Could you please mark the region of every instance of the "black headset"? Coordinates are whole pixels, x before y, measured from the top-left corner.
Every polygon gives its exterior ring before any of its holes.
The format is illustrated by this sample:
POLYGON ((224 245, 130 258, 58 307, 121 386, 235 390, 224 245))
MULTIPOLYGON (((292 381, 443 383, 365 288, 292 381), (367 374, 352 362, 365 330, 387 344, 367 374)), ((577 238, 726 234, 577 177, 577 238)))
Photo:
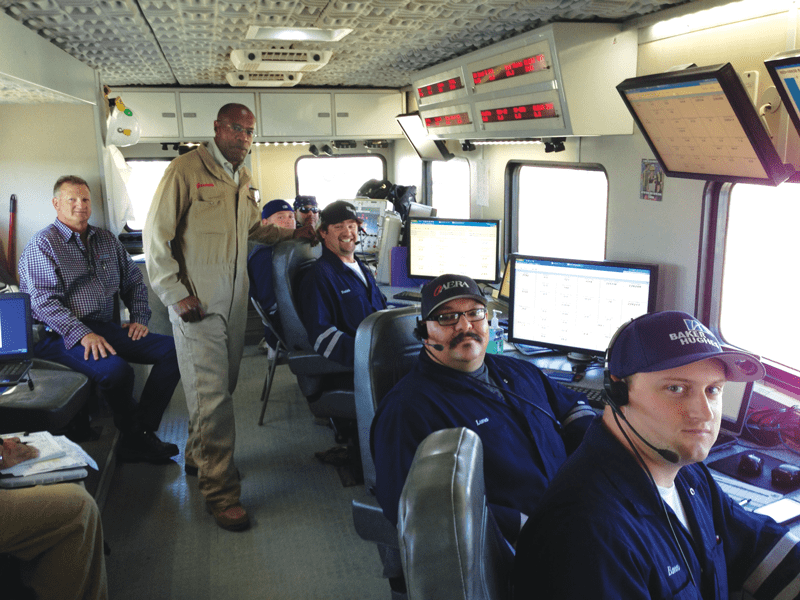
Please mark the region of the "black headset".
POLYGON ((629 400, 629 395, 627 383, 623 381, 615 381, 612 379, 609 367, 610 356, 615 343, 622 331, 637 319, 631 319, 619 327, 613 335, 605 352, 603 381, 604 387, 604 399, 613 409, 628 404, 629 400))
POLYGON ((426 322, 420 317, 417 317, 416 322, 416 326, 413 331, 413 335, 420 340, 426 340, 429 336, 426 322))

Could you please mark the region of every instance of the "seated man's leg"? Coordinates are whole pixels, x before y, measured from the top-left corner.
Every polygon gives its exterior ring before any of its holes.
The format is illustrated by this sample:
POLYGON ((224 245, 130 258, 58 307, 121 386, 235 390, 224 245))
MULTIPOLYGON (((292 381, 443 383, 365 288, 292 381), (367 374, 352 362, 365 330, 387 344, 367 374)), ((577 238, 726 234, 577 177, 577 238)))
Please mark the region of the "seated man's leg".
POLYGON ((98 509, 94 500, 82 487, 75 484, 57 484, 12 490, 0 490, 0 552, 6 552, 30 563, 27 584, 33 588, 40 600, 71 598, 85 600, 103 600, 108 598, 105 567, 102 528, 98 509))
POLYGON ((159 428, 162 417, 172 397, 180 379, 180 375, 173 337, 150 332, 136 341, 128 337, 128 330, 110 322, 96 328, 96 332, 104 336, 115 349, 118 356, 130 363, 154 365, 143 388, 138 405, 138 414, 140 422, 147 431, 155 431, 159 428))

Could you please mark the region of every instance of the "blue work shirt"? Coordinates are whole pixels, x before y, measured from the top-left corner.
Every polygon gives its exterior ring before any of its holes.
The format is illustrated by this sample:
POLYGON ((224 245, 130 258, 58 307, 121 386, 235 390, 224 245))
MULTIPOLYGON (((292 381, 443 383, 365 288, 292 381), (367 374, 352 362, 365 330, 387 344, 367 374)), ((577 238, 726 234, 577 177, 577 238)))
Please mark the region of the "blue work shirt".
POLYGON ((692 533, 683 526, 670 508, 663 504, 654 484, 632 454, 617 441, 599 417, 589 429, 581 446, 566 462, 520 533, 514 569, 515 600, 542 598, 565 600, 632 600, 659 599, 728 600, 730 591, 746 590, 758 600, 798 598, 800 563, 798 539, 770 518, 745 511, 720 489, 703 463, 683 466, 674 480, 692 533))
POLYGON ((518 535, 521 521, 519 513, 530 514, 566 457, 579 443, 594 413, 584 402, 586 396, 558 385, 532 364, 510 357, 486 354, 484 361, 491 381, 501 389, 488 387, 470 375, 433 362, 422 348, 418 364, 382 399, 373 421, 371 443, 376 469, 376 496, 387 518, 396 525, 399 498, 418 445, 432 432, 453 427, 466 427, 478 433, 483 445, 485 486, 488 502, 503 535, 512 543, 518 535))

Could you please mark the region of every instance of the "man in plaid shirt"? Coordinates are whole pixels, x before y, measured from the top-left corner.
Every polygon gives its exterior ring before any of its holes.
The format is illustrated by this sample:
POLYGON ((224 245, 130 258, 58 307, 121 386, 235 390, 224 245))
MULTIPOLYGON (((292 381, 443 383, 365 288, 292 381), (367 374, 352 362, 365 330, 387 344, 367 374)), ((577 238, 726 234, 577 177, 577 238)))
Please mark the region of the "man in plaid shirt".
POLYGON ((162 442, 154 433, 180 379, 173 337, 148 332, 147 324, 151 315, 146 287, 141 273, 121 244, 111 232, 87 224, 91 213, 90 191, 86 181, 76 176, 63 176, 56 182, 52 201, 57 213, 56 221, 33 236, 23 252, 19 262, 20 290, 30 295, 33 318, 47 326, 48 332, 35 346, 35 356, 60 363, 86 375, 113 411, 115 424, 122 434, 118 458, 125 461, 163 462, 180 453, 176 445, 162 442), (133 396, 134 373, 128 362, 153 365, 138 404, 133 396), (118 293, 130 313, 130 322, 119 325, 113 322, 114 294, 118 293))

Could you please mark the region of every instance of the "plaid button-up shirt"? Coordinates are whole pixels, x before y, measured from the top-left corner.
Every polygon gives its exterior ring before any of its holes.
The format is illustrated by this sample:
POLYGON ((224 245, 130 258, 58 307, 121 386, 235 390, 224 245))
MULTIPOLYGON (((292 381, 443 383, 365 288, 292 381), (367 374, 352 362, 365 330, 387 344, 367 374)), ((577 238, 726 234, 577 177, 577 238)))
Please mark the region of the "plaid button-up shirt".
POLYGON ((131 321, 147 325, 151 315, 146 287, 141 273, 122 245, 110 231, 89 226, 86 246, 80 237, 57 219, 53 224, 36 233, 25 248, 19 261, 20 290, 31 295, 32 316, 63 337, 67 348, 74 346, 92 330, 81 321, 87 320, 112 321, 114 305, 114 293, 119 292, 121 300, 130 311, 131 321))

